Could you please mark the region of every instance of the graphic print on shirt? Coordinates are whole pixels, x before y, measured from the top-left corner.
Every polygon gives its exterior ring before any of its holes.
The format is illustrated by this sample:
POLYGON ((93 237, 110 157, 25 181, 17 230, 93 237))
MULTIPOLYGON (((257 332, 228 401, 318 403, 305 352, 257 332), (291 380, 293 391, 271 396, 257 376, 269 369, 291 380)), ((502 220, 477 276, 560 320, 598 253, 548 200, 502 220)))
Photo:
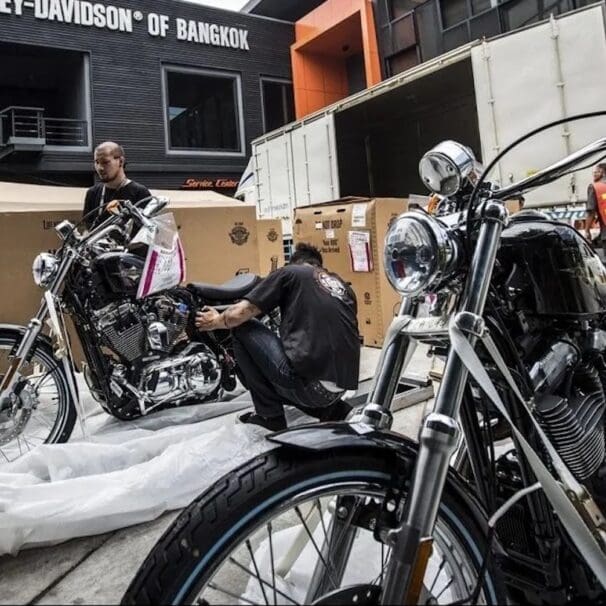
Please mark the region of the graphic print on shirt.
POLYGON ((314 273, 314 277, 316 281, 322 289, 332 296, 346 303, 347 293, 345 286, 339 279, 323 270, 316 270, 314 273))

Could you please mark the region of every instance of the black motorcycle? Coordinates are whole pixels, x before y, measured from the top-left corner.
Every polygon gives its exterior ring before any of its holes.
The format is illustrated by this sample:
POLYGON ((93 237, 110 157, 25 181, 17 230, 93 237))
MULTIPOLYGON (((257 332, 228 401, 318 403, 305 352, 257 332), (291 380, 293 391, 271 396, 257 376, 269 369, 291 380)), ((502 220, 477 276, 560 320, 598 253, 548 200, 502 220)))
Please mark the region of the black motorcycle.
POLYGON ((606 406, 606 270, 585 239, 573 228, 532 209, 510 216, 503 202, 578 169, 585 162, 606 156, 606 139, 601 139, 521 182, 500 188, 485 181, 500 155, 481 175, 470 149, 448 140, 424 156, 419 167, 424 184, 443 198, 436 217, 417 210, 401 215, 390 228, 385 245, 385 263, 391 284, 404 296, 401 312, 390 327, 368 404, 346 423, 305 426, 268 437, 275 448, 226 475, 185 510, 150 553, 124 597, 124 603, 359 604, 501 604, 505 603, 560 604, 603 601, 606 596, 606 480, 604 418, 606 406), (390 430, 392 419, 389 409, 401 374, 418 342, 430 345, 434 354, 445 358, 445 369, 433 410, 423 421, 417 444, 390 430), (430 316, 418 318, 416 306, 431 292, 430 316))
POLYGON ((145 243, 134 246, 131 235, 145 229, 154 235, 168 200, 149 198, 135 205, 127 201, 109 218, 89 233, 83 234, 67 220, 55 228, 64 245, 54 254, 43 253, 36 258, 33 268, 34 281, 44 290, 41 308, 28 327, 0 324, 0 460, 12 460, 41 444, 65 442, 70 438, 78 414, 79 394, 74 372, 75 364, 63 315, 70 314, 86 360, 83 373, 92 395, 105 411, 122 420, 134 419, 162 409, 202 403, 217 399, 224 391, 232 391, 238 386, 229 330, 199 333, 194 324, 196 310, 206 305, 222 307, 239 300, 259 282, 260 278, 252 274, 239 275, 225 285, 191 284, 184 288, 177 286, 141 297, 139 288, 147 263, 145 243), (50 326, 50 337, 45 330, 45 322, 50 326))

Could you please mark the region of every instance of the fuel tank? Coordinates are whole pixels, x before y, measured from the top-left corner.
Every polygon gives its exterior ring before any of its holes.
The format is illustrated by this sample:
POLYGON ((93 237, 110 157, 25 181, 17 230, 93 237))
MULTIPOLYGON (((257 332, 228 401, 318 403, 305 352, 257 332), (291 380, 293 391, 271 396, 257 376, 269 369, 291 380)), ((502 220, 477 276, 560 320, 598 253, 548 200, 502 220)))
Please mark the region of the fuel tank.
POLYGON ((102 278, 110 292, 115 295, 119 295, 136 296, 137 291, 144 267, 145 260, 139 256, 127 253, 108 253, 98 257, 95 261, 94 265, 94 269, 99 272, 102 278))
POLYGON ((548 219, 546 215, 533 211, 525 211, 513 216, 509 225, 503 232, 498 259, 501 267, 515 277, 515 287, 525 289, 528 295, 524 299, 528 312, 544 316, 575 318, 597 315, 606 312, 606 269, 602 262, 579 232, 569 225, 548 219))

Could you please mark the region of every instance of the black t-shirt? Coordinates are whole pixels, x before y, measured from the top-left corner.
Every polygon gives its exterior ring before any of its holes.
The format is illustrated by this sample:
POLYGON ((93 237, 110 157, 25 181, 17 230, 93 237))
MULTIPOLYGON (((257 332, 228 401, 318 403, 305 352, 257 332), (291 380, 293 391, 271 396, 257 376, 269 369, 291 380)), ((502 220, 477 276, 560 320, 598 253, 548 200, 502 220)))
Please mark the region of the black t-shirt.
POLYGON ((357 389, 359 376, 360 344, 357 320, 357 302, 353 290, 338 276, 318 267, 303 265, 289 265, 273 272, 258 285, 246 298, 266 314, 278 306, 281 312, 281 337, 285 353, 295 371, 305 379, 334 382, 344 390, 357 389))
POLYGON ((85 224, 89 230, 97 226, 109 217, 109 213, 105 210, 105 206, 113 200, 128 200, 135 203, 151 195, 148 189, 144 186, 133 181, 130 181, 125 185, 117 189, 110 189, 99 183, 88 189, 86 194, 83 215, 85 216, 95 210, 99 212, 91 214, 85 221, 85 224))

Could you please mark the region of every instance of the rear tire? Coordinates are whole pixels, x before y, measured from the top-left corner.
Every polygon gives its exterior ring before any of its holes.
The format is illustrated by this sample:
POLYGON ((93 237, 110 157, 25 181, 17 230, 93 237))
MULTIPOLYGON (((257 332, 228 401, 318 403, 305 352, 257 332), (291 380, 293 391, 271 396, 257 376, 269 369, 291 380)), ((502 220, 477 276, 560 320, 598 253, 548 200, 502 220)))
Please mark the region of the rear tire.
MULTIPOLYGON (((209 603, 206 597, 198 599, 200 593, 212 579, 210 591, 215 589, 215 580, 230 557, 253 531, 265 524, 277 519, 286 506, 313 491, 332 490, 334 486, 355 483, 383 494, 391 488, 396 489, 393 473, 398 463, 392 455, 375 449, 366 451, 325 451, 320 453, 302 452, 282 447, 254 459, 227 475, 194 501, 171 526, 149 554, 123 598, 123 604, 143 604, 166 603, 174 604, 209 603)), ((455 557, 467 562, 467 569, 477 576, 486 550, 486 542, 477 520, 454 496, 445 491, 440 510, 439 524, 447 528, 450 541, 461 547, 455 557)), ((489 563, 482 590, 485 604, 505 604, 501 581, 489 563)), ((275 597, 265 595, 263 603, 275 603, 275 597)), ((231 595, 224 603, 236 603, 238 596, 231 595)), ((252 603, 246 597, 239 603, 252 603)), ((264 583, 268 575, 261 574, 264 583)))

